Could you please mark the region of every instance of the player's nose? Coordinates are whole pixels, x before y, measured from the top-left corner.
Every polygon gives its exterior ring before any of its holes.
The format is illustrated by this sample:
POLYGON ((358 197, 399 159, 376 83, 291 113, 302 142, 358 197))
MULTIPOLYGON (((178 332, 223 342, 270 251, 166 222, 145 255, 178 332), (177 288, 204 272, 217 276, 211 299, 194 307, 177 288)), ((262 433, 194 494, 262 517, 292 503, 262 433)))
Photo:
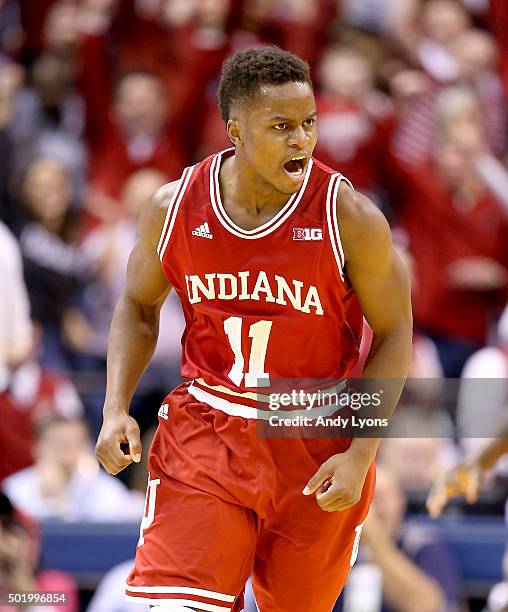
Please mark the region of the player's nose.
POLYGON ((290 134, 289 140, 288 142, 289 146, 295 147, 300 149, 308 145, 309 139, 309 135, 301 125, 295 128, 290 134))

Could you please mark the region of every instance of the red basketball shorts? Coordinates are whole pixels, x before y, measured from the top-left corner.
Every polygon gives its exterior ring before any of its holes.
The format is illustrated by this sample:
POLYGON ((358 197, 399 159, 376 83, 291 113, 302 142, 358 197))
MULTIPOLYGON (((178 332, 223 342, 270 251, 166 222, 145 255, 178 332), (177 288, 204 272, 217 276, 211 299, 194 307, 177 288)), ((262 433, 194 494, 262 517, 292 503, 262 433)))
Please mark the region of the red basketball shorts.
POLYGON ((258 437, 255 419, 232 416, 197 400, 187 392, 187 385, 182 385, 164 399, 169 411, 160 413, 159 425, 149 453, 149 478, 145 516, 142 522, 134 567, 127 581, 127 600, 152 604, 175 600, 183 606, 213 612, 242 611, 244 586, 251 573, 257 601, 261 612, 330 612, 348 577, 358 544, 362 525, 373 495, 375 480, 374 465, 368 472, 360 502, 346 511, 330 513, 320 510, 314 496, 302 496, 302 489, 321 464, 331 456, 346 449, 347 441, 336 439, 264 438, 258 437))

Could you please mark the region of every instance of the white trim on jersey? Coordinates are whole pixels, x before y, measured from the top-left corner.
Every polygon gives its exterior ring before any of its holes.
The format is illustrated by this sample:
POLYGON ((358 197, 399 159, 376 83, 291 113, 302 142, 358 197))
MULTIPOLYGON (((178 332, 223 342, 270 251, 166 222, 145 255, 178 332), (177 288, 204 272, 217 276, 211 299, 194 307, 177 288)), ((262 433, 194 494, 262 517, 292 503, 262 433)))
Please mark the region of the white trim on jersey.
POLYGON ((231 606, 222 606, 205 603, 196 600, 186 599, 170 599, 158 598, 140 597, 125 595, 125 601, 132 603, 141 603, 151 605, 163 603, 186 606, 192 606, 191 610, 199 606, 199 609, 208 612, 227 612, 231 610, 231 606))
MULTIPOLYGON (((222 385, 210 385, 205 382, 203 378, 199 378, 194 381, 202 386, 204 386, 213 391, 230 395, 234 398, 237 397, 255 401, 262 403, 268 403, 272 400, 269 395, 252 392, 238 392, 222 385)), ((346 384, 342 382, 320 391, 321 395, 336 393, 342 389, 346 384)))
POLYGON ((345 258, 340 235, 337 214, 337 206, 336 206, 338 190, 343 179, 353 189, 352 183, 347 178, 337 172, 330 177, 326 201, 326 208, 328 231, 332 248, 334 255, 341 279, 344 281, 344 274, 345 258))
POLYGON ((211 599, 215 599, 227 602, 235 602, 235 596, 199 588, 180 586, 130 586, 127 582, 124 587, 127 591, 143 593, 172 594, 174 593, 179 594, 195 595, 211 599))
POLYGON ((157 249, 158 256, 162 260, 170 238, 174 225, 179 207, 195 166, 191 166, 186 168, 185 168, 179 181, 179 184, 168 206, 164 223, 157 249))
MULTIPOLYGON (((269 421, 272 416, 281 416, 282 411, 278 411, 256 408, 227 400, 194 386, 193 380, 186 391, 199 401, 219 410, 231 416, 236 416, 251 419, 264 420, 269 421)), ((284 415, 291 418, 300 417, 307 417, 313 420, 319 417, 324 417, 331 416, 343 408, 333 404, 313 408, 310 410, 305 409, 297 410, 298 409, 284 411, 284 415)), ((337 393, 345 386, 345 382, 342 383, 332 388, 320 392, 323 396, 327 393, 337 393)))
POLYGON ((239 397, 241 398, 253 400, 257 402, 263 402, 268 403, 270 400, 270 396, 253 392, 243 392, 243 393, 234 391, 225 386, 221 385, 210 385, 205 382, 203 378, 199 378, 194 381, 203 386, 204 386, 213 391, 216 391, 221 393, 225 393, 234 397, 239 397))
POLYGON ((260 226, 251 230, 246 230, 238 226, 230 219, 225 210, 221 199, 219 183, 219 177, 222 155, 233 149, 226 149, 216 155, 212 162, 210 169, 210 197, 213 209, 222 226, 235 236, 246 239, 254 239, 261 238, 271 233, 281 226, 290 216, 295 210, 302 198, 306 189, 311 173, 313 165, 313 160, 309 159, 303 183, 299 191, 292 195, 284 206, 272 219, 260 226))

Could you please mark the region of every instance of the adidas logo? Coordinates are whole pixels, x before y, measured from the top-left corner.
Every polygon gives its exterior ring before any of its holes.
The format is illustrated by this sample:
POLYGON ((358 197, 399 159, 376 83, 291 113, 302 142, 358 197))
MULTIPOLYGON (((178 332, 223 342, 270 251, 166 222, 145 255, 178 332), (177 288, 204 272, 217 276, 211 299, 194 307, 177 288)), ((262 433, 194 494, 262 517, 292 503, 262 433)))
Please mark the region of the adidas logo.
POLYGON ((204 223, 192 231, 192 235, 205 238, 211 239, 214 237, 213 236, 210 232, 210 230, 207 222, 204 223))
POLYGON ((158 412, 158 416, 164 419, 164 420, 168 420, 169 417, 168 412, 169 407, 168 404, 163 404, 160 408, 158 412))

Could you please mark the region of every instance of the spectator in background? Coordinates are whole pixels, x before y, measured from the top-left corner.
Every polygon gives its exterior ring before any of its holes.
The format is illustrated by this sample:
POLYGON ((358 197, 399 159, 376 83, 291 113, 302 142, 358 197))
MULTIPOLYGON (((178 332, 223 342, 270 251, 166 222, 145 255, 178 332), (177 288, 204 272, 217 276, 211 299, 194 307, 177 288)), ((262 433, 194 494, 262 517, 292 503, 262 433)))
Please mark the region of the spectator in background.
MULTIPOLYGON (((406 92, 409 98, 403 106, 399 105, 397 127, 391 146, 394 156, 403 162, 418 165, 426 162, 431 155, 436 136, 435 129, 440 94, 451 85, 467 85, 476 95, 482 112, 479 119, 484 129, 489 147, 498 155, 503 153, 506 145, 506 113, 501 81, 496 71, 497 57, 494 41, 491 35, 484 31, 470 29, 468 15, 460 3, 447 0, 433 0, 423 5, 421 23, 426 34, 418 48, 420 52, 419 62, 421 71, 407 70, 397 71, 392 80, 392 91, 396 98, 400 98, 402 92, 406 92)), ((407 35, 412 46, 418 38, 418 33, 407 26, 407 35)))
POLYGON ((19 71, 18 83, 11 95, 13 102, 6 124, 6 129, 13 144, 13 152, 9 161, 13 177, 17 180, 35 156, 47 156, 58 159, 69 170, 74 190, 82 195, 86 166, 86 153, 84 144, 81 139, 84 125, 84 104, 76 89, 75 82, 78 63, 77 45, 79 38, 77 23, 77 7, 66 3, 58 2, 48 10, 42 34, 44 45, 41 53, 30 66, 25 68, 12 62, 1 67, 0 73, 19 71))
POLYGON ((38 560, 40 551, 39 535, 35 524, 13 507, 9 499, 4 494, 0 493, 0 592, 3 596, 7 593, 32 592, 56 592, 65 594, 66 600, 54 606, 45 603, 43 607, 4 605, 4 596, 0 605, 0 612, 11 612, 16 609, 36 612, 42 610, 49 612, 79 612, 78 590, 76 582, 68 575, 62 571, 54 570, 37 571, 38 560))
POLYGON ((31 342, 31 328, 29 299, 24 282, 21 252, 15 238, 4 224, 0 222, 0 359, 0 389, 5 389, 8 383, 10 368, 15 367, 23 362, 30 350, 31 342))
POLYGON ((137 604, 131 601, 125 602, 125 586, 126 580, 134 564, 134 559, 130 559, 114 567, 105 574, 97 588, 86 612, 146 612, 147 608, 146 604, 137 604))
POLYGON ((72 383, 61 373, 49 371, 41 366, 37 360, 40 347, 41 329, 34 325, 32 348, 25 358, 17 363, 11 363, 4 387, 0 389, 0 448, 2 448, 2 460, 0 464, 0 481, 12 474, 33 464, 37 426, 50 415, 56 414, 69 418, 77 418, 83 415, 83 405, 72 383))
POLYGON ((405 497, 394 475, 387 468, 380 467, 377 471, 376 492, 371 509, 362 529, 362 545, 357 563, 353 567, 349 581, 339 601, 334 608, 334 612, 354 612, 359 609, 380 612, 451 612, 459 609, 460 597, 460 581, 456 564, 448 549, 439 539, 438 533, 434 529, 403 524, 406 507, 405 497))
MULTIPOLYGON (((91 147, 91 182, 95 190, 112 198, 118 197, 128 176, 137 169, 148 166, 154 167, 174 179, 185 164, 185 157, 181 145, 174 135, 167 130, 169 117, 167 99, 162 81, 154 74, 138 71, 123 76, 116 87, 112 112, 112 120, 108 128, 101 129, 101 136, 91 147), (115 172, 111 173, 111 168, 115 168, 115 172)), ((121 216, 122 211, 112 202, 107 209, 103 206, 104 200, 94 194, 89 201, 89 210, 107 221, 113 221, 121 216)), ((105 110, 94 107, 99 113, 105 110)))
POLYGON ((108 35, 114 30, 116 2, 94 3, 90 1, 84 3, 84 8, 96 15, 82 41, 81 53, 82 63, 80 86, 86 102, 87 122, 86 132, 90 149, 90 178, 93 189, 88 205, 90 212, 101 220, 118 218, 113 199, 118 198, 125 181, 134 171, 147 167, 156 168, 172 180, 180 176, 182 168, 191 160, 198 143, 204 119, 202 105, 210 80, 216 77, 223 59, 229 48, 225 32, 229 3, 222 0, 225 10, 203 10, 200 3, 194 7, 195 22, 191 22, 186 61, 177 81, 168 93, 162 76, 140 65, 117 77, 116 87, 111 87, 111 64, 107 51, 108 35))
POLYGON ((91 443, 85 423, 78 419, 68 419, 55 415, 48 418, 39 425, 34 465, 10 476, 3 483, 4 490, 15 506, 28 515, 37 519, 58 518, 69 521, 138 521, 143 512, 144 499, 142 494, 128 491, 119 480, 101 471, 91 451, 91 443))
POLYGON ((506 239, 508 220, 504 204, 490 194, 487 185, 476 170, 475 153, 464 136, 466 126, 475 131, 484 149, 488 149, 478 118, 479 111, 473 95, 464 89, 443 103, 441 130, 436 143, 431 164, 417 168, 406 165, 399 166, 397 181, 400 207, 398 217, 401 227, 407 232, 410 250, 415 263, 415 280, 413 289, 414 323, 436 343, 445 377, 459 377, 467 358, 484 345, 491 326, 496 320, 505 304, 508 286, 508 246, 506 239))
POLYGON ((379 188, 382 169, 382 160, 387 150, 392 122, 392 108, 388 98, 375 89, 374 67, 368 58, 354 47, 341 46, 330 48, 325 52, 320 64, 319 77, 320 91, 317 98, 317 107, 319 115, 319 138, 316 150, 316 157, 329 166, 337 169, 351 180, 356 189, 368 192, 371 198, 379 188))
POLYGON ((41 360, 43 364, 65 371, 72 365, 72 355, 70 349, 79 349, 82 342, 82 323, 78 313, 74 307, 77 300, 80 283, 84 281, 84 272, 87 267, 78 245, 78 214, 72 203, 69 177, 62 164, 50 159, 38 158, 29 166, 22 182, 20 197, 25 213, 25 218, 19 230, 19 238, 24 262, 25 278, 32 306, 32 316, 43 328, 41 360), (66 337, 66 344, 61 338, 66 337))
MULTIPOLYGON (((472 355, 465 364, 460 384, 459 391, 457 413, 457 432, 463 450, 470 452, 479 445, 486 442, 483 438, 497 437, 500 429, 500 424, 504 421, 508 399, 508 306, 499 320, 496 337, 488 345, 472 355)), ((505 460, 504 467, 508 464, 505 460)))
POLYGON ((450 437, 453 433, 451 422, 442 414, 429 415, 428 411, 411 411, 410 407, 404 406, 395 417, 393 433, 382 443, 380 457, 380 465, 385 466, 395 476, 414 509, 422 510, 423 502, 432 484, 432 478, 439 468, 444 465, 451 465, 456 457, 456 451, 450 437))
POLYGON ((245 2, 250 18, 258 22, 259 32, 261 38, 276 44, 308 61, 313 71, 316 67, 318 59, 323 49, 329 41, 330 35, 329 27, 334 21, 338 13, 339 3, 335 0, 316 0, 312 2, 305 0, 273 0, 269 2, 262 0, 252 0, 245 2))

